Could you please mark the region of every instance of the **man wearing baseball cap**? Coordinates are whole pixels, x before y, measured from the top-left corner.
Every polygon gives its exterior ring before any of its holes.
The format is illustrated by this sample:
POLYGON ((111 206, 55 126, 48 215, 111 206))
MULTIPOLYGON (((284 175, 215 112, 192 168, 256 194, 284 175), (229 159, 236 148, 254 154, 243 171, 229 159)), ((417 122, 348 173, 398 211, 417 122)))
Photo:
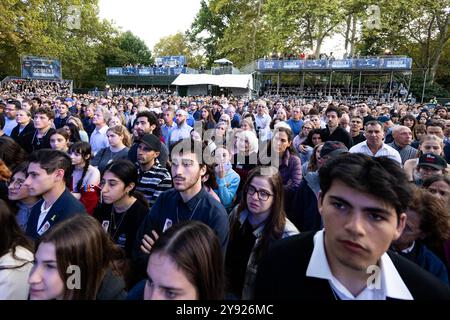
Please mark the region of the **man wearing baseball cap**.
POLYGON ((161 165, 157 158, 160 154, 162 144, 159 138, 152 134, 146 134, 141 137, 137 150, 137 164, 139 177, 137 183, 136 190, 142 193, 148 201, 151 209, 156 200, 162 192, 171 188, 172 186, 172 181, 171 176, 167 169, 161 165))
POLYGON ((418 163, 417 168, 419 179, 415 180, 417 185, 421 185, 424 180, 432 176, 444 174, 447 167, 447 163, 445 159, 438 155, 431 153, 426 153, 421 156, 418 163))

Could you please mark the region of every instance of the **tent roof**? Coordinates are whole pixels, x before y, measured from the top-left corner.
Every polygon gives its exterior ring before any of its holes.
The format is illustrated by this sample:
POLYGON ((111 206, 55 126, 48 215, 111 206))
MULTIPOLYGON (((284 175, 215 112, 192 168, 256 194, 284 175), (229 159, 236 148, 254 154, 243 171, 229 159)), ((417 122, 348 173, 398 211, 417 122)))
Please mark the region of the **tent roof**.
POLYGON ((222 75, 198 74, 181 74, 173 81, 172 85, 179 86, 204 85, 215 85, 221 87, 253 89, 253 83, 251 74, 237 75, 230 74, 222 75))
POLYGON ((234 64, 231 61, 225 58, 220 58, 222 59, 215 60, 214 63, 221 64, 234 64))

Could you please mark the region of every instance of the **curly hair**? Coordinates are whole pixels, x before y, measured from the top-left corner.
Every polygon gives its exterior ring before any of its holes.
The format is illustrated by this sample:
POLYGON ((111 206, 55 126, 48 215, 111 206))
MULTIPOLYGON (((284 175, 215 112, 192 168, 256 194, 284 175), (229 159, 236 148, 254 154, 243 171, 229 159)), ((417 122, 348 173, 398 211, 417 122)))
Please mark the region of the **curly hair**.
POLYGON ((441 201, 431 193, 428 191, 423 189, 415 188, 412 200, 408 206, 408 209, 416 212, 421 221, 420 228, 426 235, 426 240, 425 242, 433 246, 438 245, 449 238, 450 234, 450 217, 448 209, 445 205, 445 203, 441 201))

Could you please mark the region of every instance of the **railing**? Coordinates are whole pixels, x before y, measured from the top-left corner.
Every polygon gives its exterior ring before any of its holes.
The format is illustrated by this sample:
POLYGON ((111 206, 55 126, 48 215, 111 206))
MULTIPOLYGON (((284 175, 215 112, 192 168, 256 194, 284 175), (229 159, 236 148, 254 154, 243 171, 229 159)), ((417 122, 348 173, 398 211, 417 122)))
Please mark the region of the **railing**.
POLYGON ((114 67, 112 68, 106 68, 106 75, 109 76, 175 76, 183 73, 187 73, 188 69, 191 74, 193 69, 188 68, 184 67, 128 67, 114 67))
POLYGON ((306 60, 284 60, 262 59, 257 60, 257 65, 256 69, 259 71, 278 71, 315 70, 378 70, 411 70, 412 66, 412 59, 405 57, 379 56, 381 57, 375 57, 352 59, 328 59, 306 60))

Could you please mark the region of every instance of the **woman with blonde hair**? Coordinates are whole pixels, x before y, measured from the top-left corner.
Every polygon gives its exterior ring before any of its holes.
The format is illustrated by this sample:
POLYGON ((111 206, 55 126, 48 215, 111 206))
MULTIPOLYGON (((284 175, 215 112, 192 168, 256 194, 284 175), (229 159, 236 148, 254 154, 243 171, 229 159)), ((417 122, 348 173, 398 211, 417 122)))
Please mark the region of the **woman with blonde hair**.
POLYGON ((245 131, 250 131, 255 132, 254 124, 252 118, 250 117, 245 117, 241 120, 240 124, 240 128, 245 131))
POLYGON ((92 160, 91 164, 99 169, 102 174, 106 167, 110 162, 115 160, 124 159, 128 159, 128 152, 131 145, 131 138, 130 134, 127 129, 122 125, 111 127, 106 132, 109 143, 109 147, 104 148, 99 151, 92 160))
POLYGON ((67 120, 67 124, 71 123, 75 125, 78 128, 81 141, 88 142, 89 142, 89 138, 88 134, 85 130, 82 122, 81 119, 76 116, 71 115, 67 120))

